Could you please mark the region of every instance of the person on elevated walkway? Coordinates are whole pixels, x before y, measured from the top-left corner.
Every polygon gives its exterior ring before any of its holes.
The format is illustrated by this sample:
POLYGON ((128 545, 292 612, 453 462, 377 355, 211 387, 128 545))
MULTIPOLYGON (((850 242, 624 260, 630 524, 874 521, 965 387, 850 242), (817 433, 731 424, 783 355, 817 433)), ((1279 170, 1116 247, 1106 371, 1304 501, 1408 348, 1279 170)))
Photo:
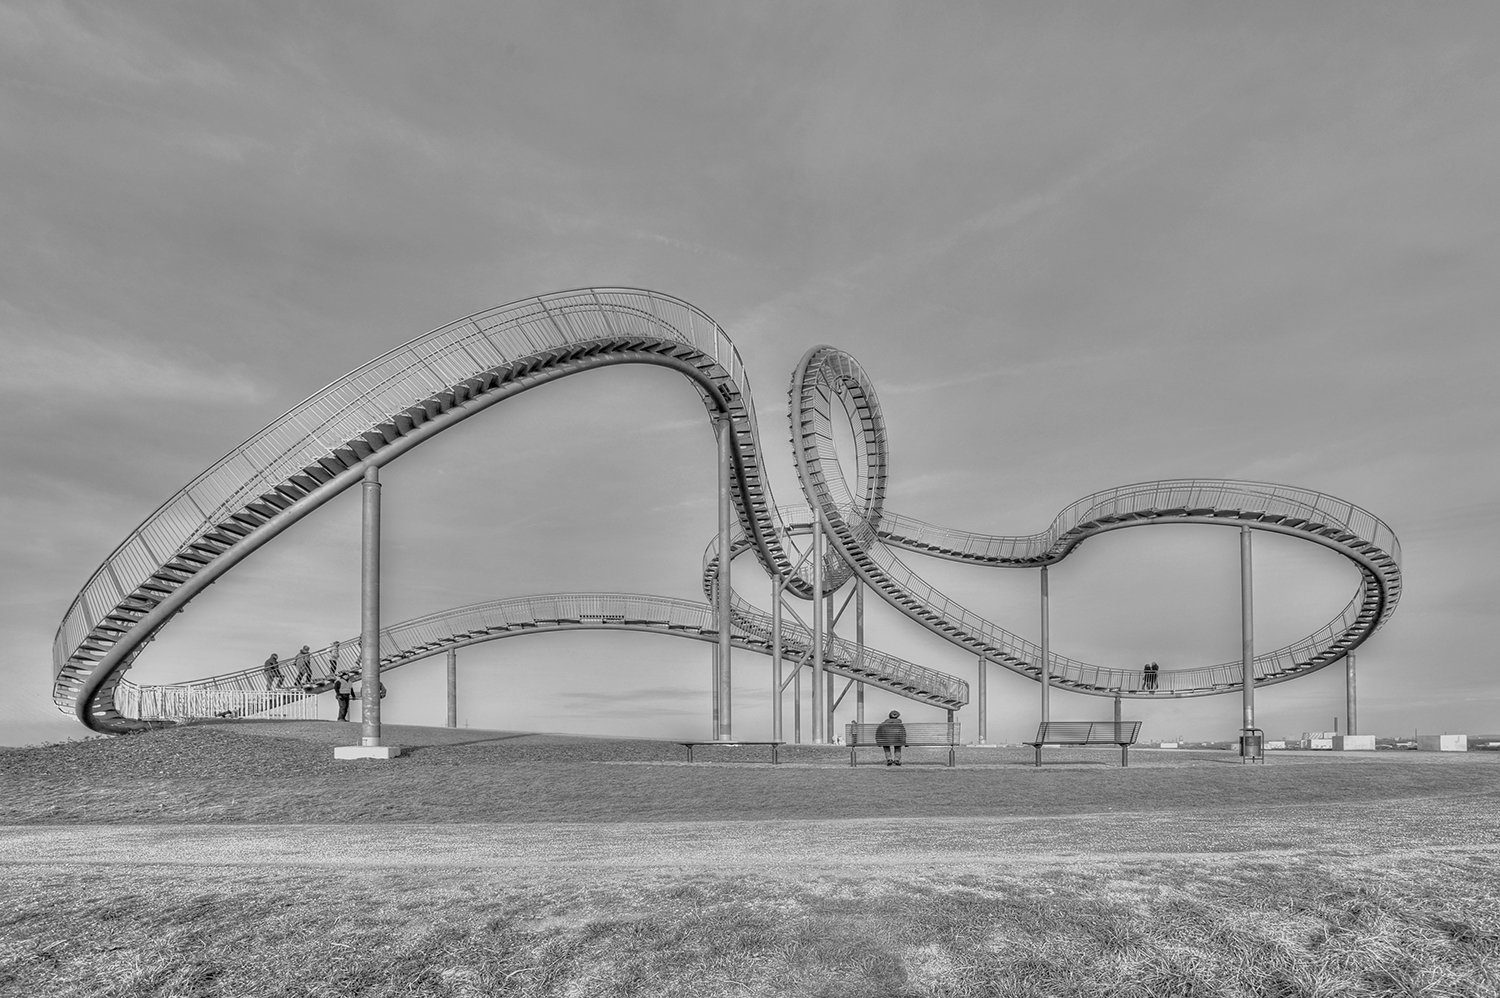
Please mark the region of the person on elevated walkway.
POLYGON ((311 684, 312 675, 310 646, 305 644, 301 648, 293 661, 293 684, 304 689, 311 684))
POLYGON ((876 743, 883 748, 887 766, 901 766, 901 749, 906 743, 906 729, 897 710, 889 711, 888 718, 880 723, 876 730, 876 743))
POLYGON ((263 665, 263 674, 265 678, 267 689, 279 689, 284 687, 279 659, 277 653, 272 653, 263 665))

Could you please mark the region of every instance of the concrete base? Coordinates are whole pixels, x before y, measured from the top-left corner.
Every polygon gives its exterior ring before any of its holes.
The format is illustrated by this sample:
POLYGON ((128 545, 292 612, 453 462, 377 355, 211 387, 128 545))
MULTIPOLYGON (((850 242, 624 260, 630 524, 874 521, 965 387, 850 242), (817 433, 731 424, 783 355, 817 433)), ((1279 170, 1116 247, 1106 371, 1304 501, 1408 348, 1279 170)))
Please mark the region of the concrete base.
POLYGON ((334 755, 336 759, 389 759, 401 755, 402 749, 398 746, 339 746, 334 748, 334 755))

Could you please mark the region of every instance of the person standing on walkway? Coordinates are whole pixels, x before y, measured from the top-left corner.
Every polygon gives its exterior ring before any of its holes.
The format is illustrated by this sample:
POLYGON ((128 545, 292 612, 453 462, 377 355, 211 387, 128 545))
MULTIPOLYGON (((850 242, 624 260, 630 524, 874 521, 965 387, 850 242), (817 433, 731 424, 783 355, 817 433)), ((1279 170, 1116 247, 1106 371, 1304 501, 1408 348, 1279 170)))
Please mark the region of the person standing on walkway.
POLYGON ((294 685, 305 688, 311 684, 312 676, 310 646, 305 644, 301 648, 293 661, 293 681, 294 685))
POLYGON ((277 653, 272 653, 263 665, 263 672, 268 690, 283 688, 283 683, 279 661, 277 653))
POLYGON ((348 712, 350 703, 354 695, 355 688, 352 680, 348 672, 338 672, 334 682, 333 690, 338 703, 338 721, 344 722, 348 721, 348 712))
POLYGON ((906 743, 906 731, 898 710, 891 710, 887 719, 879 724, 876 730, 876 743, 883 748, 887 766, 901 766, 901 749, 906 743))
POLYGON ((341 649, 341 641, 335 640, 329 650, 329 655, 326 669, 326 673, 330 678, 336 676, 339 671, 338 665, 341 649))

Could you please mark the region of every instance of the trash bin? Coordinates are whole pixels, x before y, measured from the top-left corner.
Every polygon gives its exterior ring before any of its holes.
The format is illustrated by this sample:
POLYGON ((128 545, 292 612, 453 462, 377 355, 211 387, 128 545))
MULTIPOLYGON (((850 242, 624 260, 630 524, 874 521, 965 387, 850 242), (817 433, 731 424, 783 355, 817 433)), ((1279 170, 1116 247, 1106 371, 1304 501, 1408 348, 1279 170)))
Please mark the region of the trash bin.
POLYGON ((1264 737, 1261 729, 1247 729, 1242 731, 1240 741, 1240 754, 1243 760, 1247 762, 1264 761, 1264 737))

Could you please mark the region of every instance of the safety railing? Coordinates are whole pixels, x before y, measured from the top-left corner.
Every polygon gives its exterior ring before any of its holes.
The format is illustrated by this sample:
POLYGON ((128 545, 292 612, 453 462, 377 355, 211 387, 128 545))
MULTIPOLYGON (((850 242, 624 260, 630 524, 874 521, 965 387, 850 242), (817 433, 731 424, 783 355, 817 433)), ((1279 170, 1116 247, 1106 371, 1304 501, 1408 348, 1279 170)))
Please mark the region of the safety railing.
MULTIPOLYGON (((592 626, 689 632, 706 636, 717 635, 717 619, 713 607, 691 601, 634 594, 549 594, 498 600, 418 617, 381 631, 381 668, 393 668, 457 646, 543 625, 583 628, 592 626)), ((341 668, 358 671, 360 641, 353 638, 310 653, 308 690, 298 687, 294 654, 278 662, 278 671, 261 666, 183 684, 149 686, 120 681, 116 704, 125 716, 142 720, 255 715, 266 710, 296 711, 296 705, 327 688, 335 655, 341 668), (272 681, 287 683, 287 688, 271 686, 272 681)), ((967 702, 966 682, 866 646, 858 657, 863 668, 878 674, 888 685, 910 687, 937 699, 967 702)), ((772 644, 770 615, 736 598, 733 609, 733 637, 769 653, 772 644)), ((795 658, 811 648, 811 633, 790 617, 782 622, 783 657, 795 658)), ((844 638, 830 638, 826 653, 830 668, 852 667, 856 661, 856 645, 844 638)))
POLYGON ((1391 528, 1369 511, 1336 497, 1291 486, 1206 479, 1188 479, 1133 484, 1105 490, 1085 497, 1064 508, 1045 531, 1032 535, 998 536, 955 529, 884 511, 879 530, 888 540, 917 548, 952 553, 967 560, 1028 564, 1054 554, 1061 538, 1082 524, 1154 511, 1185 512, 1196 509, 1242 510, 1260 512, 1263 518, 1293 518, 1341 528, 1370 543, 1399 563, 1401 546, 1391 528))
POLYGON ((736 436, 748 444, 759 438, 742 360, 726 333, 706 314, 679 299, 653 292, 630 289, 585 289, 543 296, 474 314, 405 343, 322 389, 262 428, 165 502, 128 535, 85 584, 63 618, 54 641, 54 664, 61 681, 69 659, 98 624, 163 566, 220 521, 377 425, 486 371, 545 354, 549 350, 610 339, 674 340, 714 360, 717 372, 743 404, 736 436))
POLYGON ((116 708, 127 718, 145 721, 175 721, 212 718, 240 718, 310 720, 320 719, 320 698, 315 695, 292 691, 258 691, 194 684, 142 686, 123 680, 116 689, 116 708))

